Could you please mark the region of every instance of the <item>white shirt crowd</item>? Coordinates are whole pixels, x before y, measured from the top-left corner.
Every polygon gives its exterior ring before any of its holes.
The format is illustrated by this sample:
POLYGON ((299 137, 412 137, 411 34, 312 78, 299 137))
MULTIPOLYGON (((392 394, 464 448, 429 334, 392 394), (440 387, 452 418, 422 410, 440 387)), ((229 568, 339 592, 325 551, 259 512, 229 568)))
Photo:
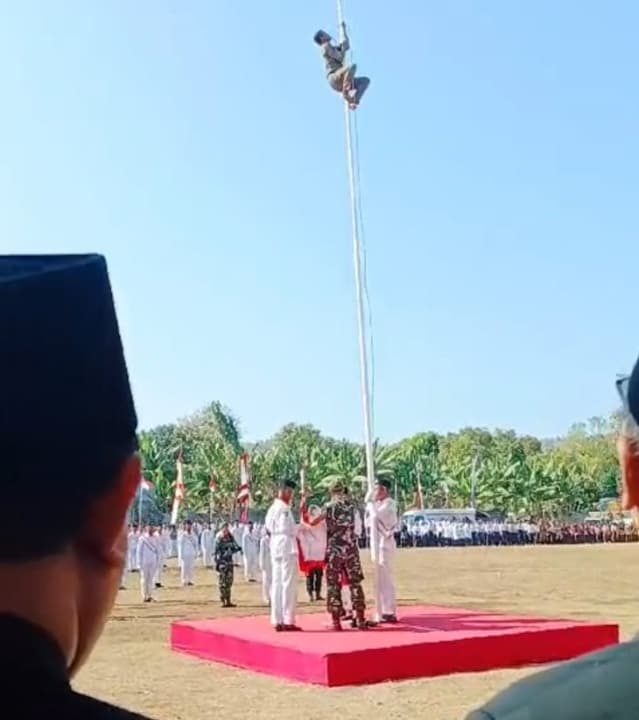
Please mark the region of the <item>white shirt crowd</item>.
POLYGON ((401 545, 438 546, 509 545, 535 543, 539 532, 539 527, 534 522, 515 522, 459 520, 452 519, 438 520, 428 520, 406 527, 403 532, 401 541, 401 545))

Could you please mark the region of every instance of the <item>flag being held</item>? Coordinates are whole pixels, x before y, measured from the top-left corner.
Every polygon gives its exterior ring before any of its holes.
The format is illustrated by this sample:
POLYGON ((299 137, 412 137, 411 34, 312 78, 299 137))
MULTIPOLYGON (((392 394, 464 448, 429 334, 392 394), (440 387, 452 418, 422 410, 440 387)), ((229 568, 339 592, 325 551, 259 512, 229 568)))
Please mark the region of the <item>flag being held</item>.
POLYGON ((236 499, 240 512, 239 520, 243 523, 248 522, 250 502, 251 498, 250 493, 250 485, 249 458, 248 454, 243 454, 240 458, 240 483, 236 499))
POLYGON ((179 510, 184 501, 185 495, 184 475, 182 449, 180 448, 177 460, 176 467, 177 472, 175 490, 171 516, 171 524, 176 525, 178 520, 179 510))

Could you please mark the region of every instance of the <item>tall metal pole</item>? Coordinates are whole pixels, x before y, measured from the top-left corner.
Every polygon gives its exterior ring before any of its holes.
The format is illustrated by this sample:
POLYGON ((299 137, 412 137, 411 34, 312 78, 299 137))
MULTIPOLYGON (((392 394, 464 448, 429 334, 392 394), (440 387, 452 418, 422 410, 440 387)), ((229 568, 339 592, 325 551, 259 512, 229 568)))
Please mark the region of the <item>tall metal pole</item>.
MULTIPOLYGON (((366 461, 366 475, 369 494, 374 493, 375 477, 373 435, 369 377, 367 340, 365 322, 363 281, 362 274, 360 229, 358 218, 358 198, 353 147, 352 112, 344 101, 347 155, 351 206, 352 238, 358 326, 361 389, 364 426, 366 461)), ((378 552, 378 527, 371 517, 370 528, 370 546, 371 558, 375 567, 375 602, 377 611, 379 611, 378 578, 377 556, 378 552)), ((338 22, 342 33, 344 19, 343 0, 337 0, 338 22)))

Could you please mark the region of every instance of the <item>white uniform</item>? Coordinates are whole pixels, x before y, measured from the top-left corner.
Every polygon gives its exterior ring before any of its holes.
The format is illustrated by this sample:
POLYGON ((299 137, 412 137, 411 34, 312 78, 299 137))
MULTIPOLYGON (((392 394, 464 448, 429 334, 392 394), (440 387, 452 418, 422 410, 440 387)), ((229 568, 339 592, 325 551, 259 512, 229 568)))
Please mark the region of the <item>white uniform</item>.
POLYGON ((393 568, 396 546, 394 534, 398 525, 397 505, 391 497, 387 497, 383 500, 369 504, 371 513, 376 522, 378 533, 378 543, 376 557, 376 562, 378 566, 378 593, 379 605, 376 612, 381 615, 396 615, 396 594, 393 575, 393 568))
POLYGON ((145 533, 139 537, 137 545, 137 563, 140 570, 140 578, 142 597, 143 601, 151 600, 153 591, 159 557, 158 556, 158 538, 145 533))
POLYGON ((181 577, 182 586, 193 583, 193 575, 195 562, 198 554, 198 542, 197 537, 193 532, 189 533, 184 531, 180 537, 178 548, 178 555, 180 559, 181 577))
POLYGON ((158 535, 155 535, 158 547, 158 564, 154 581, 157 586, 161 585, 164 566, 167 559, 170 555, 172 542, 170 536, 170 532, 167 530, 161 530, 158 535))
MULTIPOLYGON (((242 525, 236 524, 231 530, 234 539, 237 545, 241 548, 243 539, 244 531, 244 526, 242 525)), ((241 560, 241 553, 237 553, 233 555, 233 561, 234 565, 239 565, 241 560)))
POLYGON ((139 566, 137 560, 137 546, 140 535, 137 531, 132 530, 128 533, 127 540, 128 546, 127 561, 127 566, 129 571, 135 571, 139 569, 139 566))
POLYGON ((241 545, 243 553, 244 575, 246 581, 255 581, 258 569, 259 551, 259 539, 254 530, 250 531, 247 527, 242 538, 242 543, 241 545))
POLYGON ((214 537, 213 531, 209 528, 205 528, 200 535, 200 541, 202 556, 202 563, 205 568, 212 567, 213 561, 214 537))
POLYGON ((266 514, 265 526, 270 534, 270 544, 272 571, 271 600, 271 622, 272 626, 283 625, 295 625, 295 620, 297 596, 298 559, 297 534, 298 530, 290 506, 280 499, 276 498, 266 514))
POLYGON ((264 527, 262 531, 259 544, 259 551, 258 562, 261 573, 262 587, 262 596, 264 604, 270 604, 270 596, 272 580, 272 573, 270 549, 270 539, 264 527))

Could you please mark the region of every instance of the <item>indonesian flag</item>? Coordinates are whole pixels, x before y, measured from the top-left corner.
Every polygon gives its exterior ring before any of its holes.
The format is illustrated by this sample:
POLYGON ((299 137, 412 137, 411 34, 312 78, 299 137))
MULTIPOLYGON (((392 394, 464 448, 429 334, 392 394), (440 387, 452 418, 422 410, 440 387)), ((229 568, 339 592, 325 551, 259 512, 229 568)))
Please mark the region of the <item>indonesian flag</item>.
POLYGON ((152 491, 154 488, 154 484, 150 481, 144 477, 142 477, 141 482, 141 486, 142 490, 147 491, 152 491))
POLYGON ((209 484, 209 488, 210 492, 215 492, 217 489, 217 481, 215 477, 216 476, 211 476, 210 479, 209 484))
POLYGON ((236 499, 238 505, 240 509, 240 522, 248 522, 248 515, 250 504, 250 486, 249 463, 249 456, 245 454, 240 457, 240 483, 236 499))
POLYGON ((176 463, 177 474, 174 498, 172 507, 171 520, 171 524, 173 525, 177 524, 177 522, 180 506, 184 503, 185 493, 184 476, 182 450, 180 449, 176 463))

